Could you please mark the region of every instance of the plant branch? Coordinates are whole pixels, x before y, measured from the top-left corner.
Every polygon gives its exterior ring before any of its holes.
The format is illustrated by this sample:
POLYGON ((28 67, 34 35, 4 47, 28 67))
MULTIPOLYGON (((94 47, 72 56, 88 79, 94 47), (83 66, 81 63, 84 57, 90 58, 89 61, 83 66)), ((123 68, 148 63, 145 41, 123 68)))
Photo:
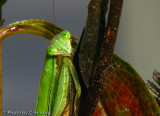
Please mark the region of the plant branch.
POLYGON ((81 110, 83 116, 84 115, 93 115, 95 107, 97 103, 103 89, 103 85, 107 77, 114 69, 114 68, 118 68, 118 66, 114 64, 113 66, 110 66, 115 43, 118 29, 121 12, 122 8, 123 0, 119 0, 119 1, 115 0, 111 0, 110 3, 109 15, 108 18, 107 27, 105 30, 105 16, 107 11, 107 7, 108 1, 106 0, 101 0, 95 1, 97 0, 91 0, 88 7, 88 16, 86 24, 84 31, 84 35, 83 36, 80 44, 79 57, 79 66, 81 73, 81 75, 87 88, 89 88, 84 99, 82 95, 82 102, 83 110, 81 110))
POLYGON ((89 106, 92 106, 94 112, 94 108, 95 108, 100 96, 101 96, 103 89, 104 84, 108 76, 113 70, 118 68, 120 66, 117 64, 111 64, 112 57, 116 40, 120 19, 122 9, 123 1, 124 0, 111 0, 110 5, 109 13, 108 18, 106 30, 104 38, 105 38, 102 45, 100 52, 100 54, 98 62, 97 69, 94 71, 96 72, 94 76, 95 77, 93 81, 92 85, 90 89, 91 90, 89 93, 87 102, 88 100, 89 102, 87 103, 91 105, 89 106))
POLYGON ((90 81, 92 77, 92 72, 95 67, 94 66, 95 62, 94 62, 99 50, 100 50, 102 41, 103 39, 105 28, 105 16, 107 11, 108 1, 109 0, 91 0, 88 6, 88 15, 85 28, 84 27, 84 32, 79 44, 77 51, 77 55, 78 54, 76 58, 78 57, 79 60, 77 61, 79 65, 80 72, 86 87, 88 88, 90 83, 90 81))

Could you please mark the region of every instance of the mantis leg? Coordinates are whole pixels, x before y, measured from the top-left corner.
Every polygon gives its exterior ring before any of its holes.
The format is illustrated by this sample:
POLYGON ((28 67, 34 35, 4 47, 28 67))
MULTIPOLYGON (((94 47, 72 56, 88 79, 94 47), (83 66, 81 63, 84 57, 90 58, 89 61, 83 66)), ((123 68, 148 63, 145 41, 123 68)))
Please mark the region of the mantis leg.
POLYGON ((66 57, 63 59, 65 60, 63 61, 68 63, 70 72, 73 79, 76 91, 76 94, 74 104, 74 115, 76 113, 77 109, 78 101, 80 98, 81 92, 81 88, 78 77, 76 70, 72 62, 72 60, 66 57))
POLYGON ((69 85, 70 79, 72 76, 76 91, 76 94, 74 102, 74 115, 76 111, 77 101, 79 100, 81 93, 81 89, 76 71, 72 63, 71 59, 64 57, 62 62, 62 66, 59 67, 60 64, 56 63, 59 61, 59 58, 50 56, 47 55, 45 62, 44 68, 43 72, 41 76, 39 92, 37 104, 36 115, 37 116, 39 115, 46 116, 50 114, 43 114, 43 115, 40 113, 51 113, 52 116, 58 116, 62 115, 63 111, 69 102, 68 96, 69 98, 69 85))
POLYGON ((56 58, 51 56, 47 55, 45 61, 43 72, 42 72, 40 81, 39 86, 38 100, 37 101, 36 114, 34 115, 39 116, 39 115, 43 116, 47 116, 47 113, 49 113, 48 110, 50 98, 49 95, 50 97, 50 91, 51 83, 53 78, 53 74, 55 74, 56 58))
POLYGON ((68 65, 63 59, 63 65, 62 63, 61 71, 59 77, 57 89, 55 97, 54 102, 52 102, 53 106, 52 113, 51 111, 52 116, 61 116, 64 110, 67 105, 69 100, 68 101, 69 89, 70 73, 68 66, 68 65))
POLYGON ((61 63, 57 63, 59 62, 59 57, 56 57, 56 61, 55 59, 53 64, 54 68, 53 76, 50 88, 49 104, 49 108, 48 109, 50 113, 51 113, 54 106, 55 96, 56 96, 57 88, 59 80, 60 71, 61 67, 61 63))

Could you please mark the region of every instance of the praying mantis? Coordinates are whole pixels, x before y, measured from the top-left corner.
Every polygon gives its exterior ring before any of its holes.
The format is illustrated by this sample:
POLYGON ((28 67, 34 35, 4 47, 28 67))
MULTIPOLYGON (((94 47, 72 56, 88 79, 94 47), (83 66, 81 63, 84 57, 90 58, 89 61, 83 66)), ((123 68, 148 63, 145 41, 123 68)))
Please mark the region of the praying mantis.
POLYGON ((70 83, 72 79, 72 81, 75 88, 76 93, 73 102, 73 111, 74 115, 76 114, 77 106, 81 93, 81 88, 78 77, 76 71, 76 70, 72 62, 72 49, 70 37, 71 36, 69 31, 62 31, 62 32, 53 38, 49 44, 47 49, 47 53, 44 65, 44 68, 41 77, 39 86, 39 90, 37 104, 35 115, 37 116, 41 115, 42 116, 59 116, 63 115, 65 109, 69 103, 70 98, 69 90, 70 92, 70 83))

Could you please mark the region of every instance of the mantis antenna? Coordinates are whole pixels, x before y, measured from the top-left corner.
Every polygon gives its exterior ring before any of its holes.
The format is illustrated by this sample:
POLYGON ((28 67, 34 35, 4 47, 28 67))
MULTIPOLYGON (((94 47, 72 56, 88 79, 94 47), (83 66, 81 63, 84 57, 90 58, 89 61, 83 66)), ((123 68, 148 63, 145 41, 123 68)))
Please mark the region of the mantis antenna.
POLYGON ((53 1, 53 24, 55 24, 55 9, 54 4, 54 0, 53 1))

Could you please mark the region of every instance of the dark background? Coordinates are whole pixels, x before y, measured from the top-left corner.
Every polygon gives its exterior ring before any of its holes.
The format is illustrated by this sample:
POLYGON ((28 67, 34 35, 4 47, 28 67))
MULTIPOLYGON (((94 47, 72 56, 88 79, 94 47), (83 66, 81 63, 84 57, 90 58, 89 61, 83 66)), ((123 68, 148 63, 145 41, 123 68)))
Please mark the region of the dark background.
MULTIPOLYGON (((18 111, 31 111, 35 110, 38 87, 40 77, 43 67, 46 50, 49 41, 41 37, 27 34, 22 34, 18 35, 9 37, 3 41, 2 48, 2 60, 3 92, 3 110, 18 111), (28 39, 26 38, 42 38, 40 39, 28 39)), ((153 70, 156 69, 160 72, 160 50, 159 46, 160 42, 160 12, 160 0, 149 1, 151 0, 124 0, 121 21, 115 49, 115 53, 133 65, 145 81, 151 78, 153 70)), ((30 19, 41 19, 53 22, 53 0, 8 0, 3 8, 3 17, 5 20, 4 26, 19 20, 30 19)), ((90 0, 55 0, 55 24, 69 31, 78 37, 80 37, 82 31, 87 17, 87 6, 90 0)))

